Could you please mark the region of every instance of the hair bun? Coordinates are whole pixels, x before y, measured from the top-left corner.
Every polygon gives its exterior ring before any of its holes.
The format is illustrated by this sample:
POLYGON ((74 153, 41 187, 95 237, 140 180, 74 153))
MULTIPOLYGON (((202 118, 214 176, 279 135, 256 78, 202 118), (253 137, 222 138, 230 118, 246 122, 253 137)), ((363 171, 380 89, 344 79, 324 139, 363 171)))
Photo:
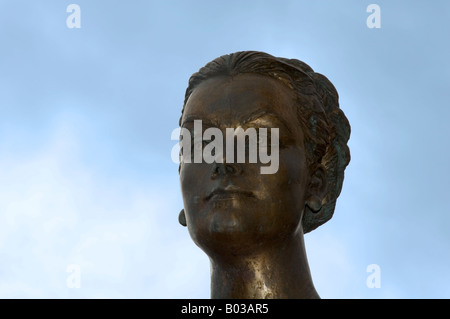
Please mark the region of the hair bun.
POLYGON ((335 209, 336 201, 341 191, 344 178, 344 171, 350 160, 350 151, 347 145, 350 136, 351 128, 347 118, 339 107, 338 94, 332 83, 322 74, 311 71, 309 72, 313 80, 317 92, 320 96, 327 120, 329 128, 329 143, 322 159, 322 163, 325 167, 327 172, 328 186, 328 190, 327 195, 323 201, 323 206, 321 211, 317 214, 310 212, 305 212, 303 219, 303 227, 304 233, 310 232, 327 221, 332 218, 335 209))

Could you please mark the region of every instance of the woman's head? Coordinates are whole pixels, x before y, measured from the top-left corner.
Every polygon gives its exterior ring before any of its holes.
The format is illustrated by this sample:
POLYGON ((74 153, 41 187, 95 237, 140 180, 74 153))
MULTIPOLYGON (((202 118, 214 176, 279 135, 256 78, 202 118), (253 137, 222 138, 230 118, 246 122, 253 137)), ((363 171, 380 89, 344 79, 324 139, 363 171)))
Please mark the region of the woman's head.
MULTIPOLYGON (((275 115, 274 126, 277 120, 287 124, 284 131, 290 133, 290 137, 280 132, 280 170, 278 177, 250 175, 246 181, 244 173, 231 178, 239 184, 239 180, 243 181, 240 188, 250 185, 255 178, 258 182, 252 186, 255 190, 242 200, 243 205, 237 205, 238 199, 234 198, 228 204, 226 200, 216 201, 212 207, 217 208, 236 205, 236 209, 253 209, 260 204, 270 210, 299 210, 299 215, 291 214, 289 218, 280 218, 280 223, 293 224, 300 218, 304 234, 313 230, 330 219, 333 214, 336 200, 341 190, 345 168, 349 162, 350 155, 347 143, 350 133, 350 126, 338 103, 338 95, 334 87, 323 75, 316 73, 307 65, 299 60, 278 58, 262 52, 244 51, 222 56, 212 61, 191 76, 185 97, 180 126, 182 126, 185 113, 228 125, 240 125, 246 122, 246 117, 259 110, 266 110, 275 115), (315 213, 308 203, 309 189, 320 188, 313 196, 320 199, 320 205, 314 205, 315 213), (274 199, 280 200, 279 206, 270 206, 274 199), (288 144, 283 150, 282 143, 288 144)), ((191 192, 192 189, 205 187, 205 193, 214 185, 219 185, 209 177, 202 182, 201 177, 206 172, 223 170, 225 179, 230 179, 226 172, 252 171, 251 166, 209 164, 201 168, 185 167, 188 171, 181 169, 183 197, 190 197, 194 201, 189 205, 189 199, 185 199, 185 209, 201 209, 198 203, 202 201, 202 196, 191 192), (188 175, 193 171, 199 178, 197 185, 188 175)), ((224 217, 216 217, 209 226, 213 231, 219 221, 226 223, 224 217)), ((228 221, 228 229, 241 222, 235 218, 228 221)), ((187 211, 187 217, 194 222, 194 213, 187 211)), ((189 231, 194 238, 198 236, 195 229, 189 231)), ((256 220, 262 224, 274 221, 266 220, 256 220)))

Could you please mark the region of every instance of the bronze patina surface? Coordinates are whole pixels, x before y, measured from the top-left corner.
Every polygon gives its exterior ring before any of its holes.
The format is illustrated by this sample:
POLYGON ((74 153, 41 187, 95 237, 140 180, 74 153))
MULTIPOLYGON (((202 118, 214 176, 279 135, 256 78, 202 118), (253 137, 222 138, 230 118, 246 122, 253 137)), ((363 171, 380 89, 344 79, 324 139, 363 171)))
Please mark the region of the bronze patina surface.
POLYGON ((275 174, 260 174, 261 163, 240 163, 224 159, 222 163, 180 163, 180 177, 184 206, 179 217, 180 223, 188 227, 191 238, 209 257, 211 265, 211 298, 319 298, 312 280, 304 245, 304 234, 320 226, 332 217, 337 199, 341 191, 345 168, 351 159, 347 144, 350 134, 350 126, 338 103, 338 94, 329 80, 299 60, 278 58, 262 52, 246 51, 222 56, 211 62, 191 76, 179 125, 192 131, 193 119, 202 120, 204 130, 209 127, 216 127, 223 131, 227 128, 279 128, 279 167, 275 174))

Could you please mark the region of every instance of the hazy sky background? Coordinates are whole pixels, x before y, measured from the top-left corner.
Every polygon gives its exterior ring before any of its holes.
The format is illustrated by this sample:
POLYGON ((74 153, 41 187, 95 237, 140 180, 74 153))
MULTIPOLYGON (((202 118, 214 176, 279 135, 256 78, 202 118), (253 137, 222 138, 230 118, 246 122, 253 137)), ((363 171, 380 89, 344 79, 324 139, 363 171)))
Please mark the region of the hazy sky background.
POLYGON ((322 298, 450 298, 450 167, 449 135, 450 111, 450 1, 255 1, 75 1, 35 1, 1 0, 0 8, 0 298, 209 298, 209 259, 190 239, 187 229, 178 224, 178 214, 182 206, 177 167, 171 160, 170 153, 175 142, 169 138, 177 126, 189 76, 209 61, 224 54, 242 50, 261 50, 277 56, 300 59, 330 79, 340 93, 340 104, 353 127, 349 144, 352 157, 333 219, 305 237, 312 277, 322 298), (71 2, 81 6, 81 29, 68 29, 66 8, 71 2), (381 29, 368 29, 366 6, 376 2, 381 8, 381 29), (378 264, 381 270, 381 288, 368 288, 366 284, 369 264, 378 264), (81 288, 68 288, 66 267, 72 264, 80 265, 81 288))

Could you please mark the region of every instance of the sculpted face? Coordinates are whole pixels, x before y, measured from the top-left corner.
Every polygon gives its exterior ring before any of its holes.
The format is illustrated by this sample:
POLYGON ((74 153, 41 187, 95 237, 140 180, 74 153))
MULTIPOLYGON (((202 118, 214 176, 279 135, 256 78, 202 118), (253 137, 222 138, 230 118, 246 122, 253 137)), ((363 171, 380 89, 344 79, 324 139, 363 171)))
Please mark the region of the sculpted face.
POLYGON ((212 78, 201 83, 194 91, 186 103, 182 119, 182 127, 193 130, 194 126, 193 120, 202 120, 204 130, 209 127, 216 127, 222 130, 224 137, 226 128, 266 128, 279 128, 279 170, 273 174, 261 174, 260 167, 268 164, 256 163, 227 163, 224 158, 224 163, 181 163, 180 175, 186 221, 190 234, 195 243, 210 256, 219 256, 251 254, 265 249, 275 242, 294 236, 300 235, 302 231, 301 221, 309 184, 311 179, 306 161, 303 133, 297 119, 294 93, 279 81, 268 77, 252 74, 242 74, 232 77, 228 76, 212 78))

